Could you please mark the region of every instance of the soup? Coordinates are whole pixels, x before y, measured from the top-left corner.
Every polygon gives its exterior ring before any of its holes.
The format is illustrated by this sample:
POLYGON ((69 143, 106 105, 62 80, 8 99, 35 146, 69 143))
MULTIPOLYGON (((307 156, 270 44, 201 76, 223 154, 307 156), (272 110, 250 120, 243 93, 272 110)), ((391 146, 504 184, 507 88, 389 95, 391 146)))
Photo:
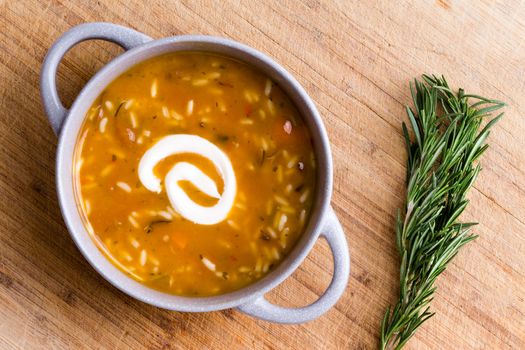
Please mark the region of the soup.
POLYGON ((315 190, 315 160, 309 133, 295 106, 280 88, 258 70, 230 58, 198 52, 181 52, 159 56, 135 66, 108 85, 89 109, 80 131, 76 149, 74 174, 77 199, 87 229, 98 247, 113 264, 132 278, 154 289, 181 296, 210 296, 234 291, 257 281, 276 268, 296 244, 309 218, 315 190))

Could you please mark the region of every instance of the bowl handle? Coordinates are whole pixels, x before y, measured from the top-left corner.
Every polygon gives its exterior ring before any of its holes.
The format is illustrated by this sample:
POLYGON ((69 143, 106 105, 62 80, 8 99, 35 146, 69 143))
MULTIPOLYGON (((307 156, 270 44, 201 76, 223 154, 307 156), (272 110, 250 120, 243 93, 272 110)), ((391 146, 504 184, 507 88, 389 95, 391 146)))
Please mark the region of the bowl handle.
POLYGON ((307 322, 312 320, 320 316, 330 309, 339 299, 346 288, 349 276, 350 266, 350 256, 344 232, 340 223, 333 209, 330 207, 324 220, 321 234, 327 241, 332 252, 333 256, 334 271, 332 280, 326 291, 320 297, 317 301, 307 306, 298 308, 288 308, 275 305, 266 300, 264 295, 248 303, 241 305, 237 309, 249 315, 268 321, 286 324, 293 324, 307 322))
POLYGON ((56 74, 58 66, 63 57, 70 48, 83 41, 91 39, 99 39, 113 42, 128 50, 152 40, 150 37, 135 30, 111 23, 96 22, 94 23, 87 23, 76 26, 67 31, 58 39, 55 42, 48 52, 44 60, 41 72, 40 84, 43 103, 45 110, 54 132, 58 135, 68 111, 62 104, 59 98, 56 85, 56 74))

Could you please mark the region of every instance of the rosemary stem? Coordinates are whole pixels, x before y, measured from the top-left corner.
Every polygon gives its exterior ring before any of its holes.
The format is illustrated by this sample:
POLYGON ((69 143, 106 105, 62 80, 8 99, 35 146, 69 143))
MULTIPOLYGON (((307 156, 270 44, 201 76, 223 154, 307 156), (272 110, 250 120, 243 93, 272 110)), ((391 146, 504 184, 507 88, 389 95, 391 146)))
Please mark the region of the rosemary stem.
POLYGON ((416 80, 410 85, 416 114, 407 106, 407 113, 414 140, 410 140, 408 127, 403 123, 403 131, 408 155, 407 164, 407 190, 406 209, 403 215, 398 214, 396 225, 397 244, 401 263, 400 270, 400 294, 396 306, 387 308, 381 326, 380 349, 402 349, 417 329, 434 314, 428 310, 435 291, 435 281, 462 247, 477 237, 469 233, 473 223, 460 224, 457 220, 468 204, 466 196, 481 169, 477 160, 488 146, 484 143, 491 128, 501 117, 503 113, 492 119, 481 129, 482 122, 494 112, 504 106, 502 102, 464 93, 461 88, 456 94, 449 87, 444 77, 423 75, 422 81, 416 80), (471 104, 468 99, 478 100, 471 104))

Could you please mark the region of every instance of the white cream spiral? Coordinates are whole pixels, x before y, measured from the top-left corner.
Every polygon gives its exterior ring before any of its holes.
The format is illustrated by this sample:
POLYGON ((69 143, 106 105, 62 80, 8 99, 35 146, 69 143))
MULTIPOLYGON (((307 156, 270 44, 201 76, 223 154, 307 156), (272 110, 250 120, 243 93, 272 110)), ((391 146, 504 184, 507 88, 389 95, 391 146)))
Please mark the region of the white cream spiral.
POLYGON ((155 145, 145 152, 139 163, 138 175, 141 182, 149 191, 161 193, 161 181, 153 172, 154 167, 162 160, 172 155, 186 153, 193 153, 209 159, 214 165, 217 171, 222 178, 224 184, 222 194, 220 194, 214 181, 195 166, 186 162, 179 162, 170 169, 165 178, 165 187, 172 207, 183 217, 197 224, 208 225, 217 224, 226 218, 233 205, 236 193, 236 180, 233 168, 229 159, 218 147, 209 141, 199 136, 186 134, 179 134, 163 137, 155 145), (214 206, 202 206, 194 202, 177 183, 183 180, 189 181, 202 192, 211 197, 219 199, 214 206))

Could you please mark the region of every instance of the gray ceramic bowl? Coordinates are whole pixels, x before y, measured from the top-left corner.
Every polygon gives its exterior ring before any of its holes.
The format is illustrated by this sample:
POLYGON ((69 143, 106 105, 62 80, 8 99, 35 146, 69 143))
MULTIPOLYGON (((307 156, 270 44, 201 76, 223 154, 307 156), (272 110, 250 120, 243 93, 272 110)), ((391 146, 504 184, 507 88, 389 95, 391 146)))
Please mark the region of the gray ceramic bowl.
POLYGON ((109 23, 88 23, 72 28, 57 40, 47 54, 41 72, 41 91, 44 107, 54 131, 59 137, 56 168, 56 185, 62 213, 70 233, 80 251, 89 262, 105 279, 125 293, 144 302, 166 309, 188 312, 202 312, 233 308, 258 318, 281 323, 297 323, 306 322, 320 316, 332 307, 341 296, 347 284, 350 264, 349 251, 341 225, 329 204, 332 190, 332 161, 327 135, 319 114, 312 101, 297 81, 275 61, 254 49, 234 41, 210 36, 178 36, 155 40, 132 29, 109 23), (73 157, 76 140, 86 112, 103 89, 117 77, 138 63, 158 55, 183 50, 194 50, 212 52, 232 57, 256 67, 273 79, 291 98, 304 118, 312 134, 318 165, 316 199, 310 220, 300 240, 292 251, 277 268, 261 280, 240 290, 219 296, 195 298, 176 296, 154 290, 131 279, 111 264, 98 249, 84 226, 76 203, 73 185, 73 157), (264 295, 281 283, 293 273, 311 250, 320 235, 327 240, 333 254, 334 269, 332 281, 326 291, 316 302, 302 308, 287 308, 275 305, 267 301, 264 295), (113 42, 128 50, 104 66, 85 86, 69 110, 63 107, 58 96, 56 86, 56 70, 63 56, 74 45, 89 39, 101 39, 113 42))

